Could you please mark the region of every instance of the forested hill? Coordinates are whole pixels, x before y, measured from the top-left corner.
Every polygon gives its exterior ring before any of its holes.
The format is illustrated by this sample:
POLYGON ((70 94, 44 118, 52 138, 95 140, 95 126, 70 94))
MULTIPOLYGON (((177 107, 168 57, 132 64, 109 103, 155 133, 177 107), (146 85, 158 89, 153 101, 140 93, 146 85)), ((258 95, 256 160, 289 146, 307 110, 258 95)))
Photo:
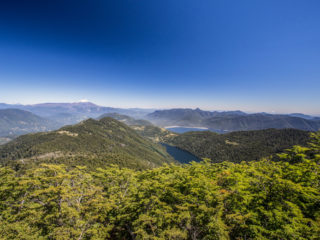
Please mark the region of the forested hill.
POLYGON ((286 128, 291 128, 303 130, 308 131, 318 131, 320 128, 320 121, 315 119, 316 120, 310 120, 302 118, 285 115, 261 114, 250 114, 243 116, 214 117, 214 118, 205 119, 203 123, 206 126, 211 128, 224 130, 231 131, 256 130, 266 129, 271 128, 281 129, 286 128))
POLYGON ((109 117, 113 118, 130 126, 134 125, 145 126, 152 126, 152 123, 146 120, 140 119, 136 119, 132 117, 125 115, 117 113, 105 113, 98 117, 98 119, 103 119, 101 118, 109 117))
POLYGON ((226 134, 219 134, 208 131, 194 132, 190 132, 175 136, 175 137, 168 139, 167 143, 188 151, 200 158, 209 158, 214 162, 230 161, 235 162, 259 160, 263 157, 268 157, 282 151, 295 145, 306 145, 309 138, 310 132, 294 129, 265 129, 267 130, 245 131, 233 132, 226 134))
POLYGON ((49 163, 62 163, 68 165, 85 165, 91 168, 102 167, 112 163, 131 168, 140 169, 144 169, 162 165, 164 163, 174 162, 161 145, 156 144, 147 139, 143 138, 132 129, 126 125, 118 121, 111 118, 104 118, 100 120, 89 119, 73 126, 67 126, 55 131, 44 133, 38 133, 21 136, 14 140, 0 147, 0 163, 4 164, 17 165, 21 167, 32 165, 37 165, 42 162, 49 163))

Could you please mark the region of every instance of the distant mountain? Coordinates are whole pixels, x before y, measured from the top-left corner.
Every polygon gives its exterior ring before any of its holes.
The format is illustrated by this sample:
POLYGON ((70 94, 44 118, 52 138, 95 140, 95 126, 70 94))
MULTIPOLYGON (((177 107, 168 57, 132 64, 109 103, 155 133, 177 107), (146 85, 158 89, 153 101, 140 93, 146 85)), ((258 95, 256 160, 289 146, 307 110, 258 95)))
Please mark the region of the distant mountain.
POLYGON ((320 121, 309 120, 302 118, 283 115, 261 114, 251 114, 244 116, 238 116, 218 117, 206 119, 203 122, 204 125, 216 129, 220 129, 230 131, 237 131, 256 130, 272 128, 280 129, 287 128, 291 128, 309 131, 316 131, 320 129, 320 121))
POLYGON ((12 104, 0 103, 0 109, 14 109, 12 108, 17 109, 23 109, 24 107, 24 105, 18 104, 12 104))
POLYGON ((316 131, 320 129, 320 121, 316 119, 308 119, 286 115, 277 115, 264 113, 252 114, 247 114, 240 111, 216 112, 203 111, 199 109, 191 110, 193 109, 173 109, 169 110, 159 110, 147 115, 147 119, 153 123, 160 126, 174 126, 197 127, 204 127, 224 131, 238 131, 255 130, 271 128, 275 128, 279 129, 286 128, 292 128, 310 131, 316 131))
POLYGON ((309 115, 298 113, 290 113, 292 114, 288 114, 288 116, 297 117, 307 119, 309 120, 316 119, 316 117, 309 115))
POLYGON ((7 143, 11 141, 13 139, 9 137, 0 137, 0 145, 6 144, 7 143))
POLYGON ((110 117, 124 123, 129 126, 137 125, 142 126, 150 126, 154 125, 150 122, 146 120, 141 119, 137 119, 130 117, 129 116, 117 113, 105 113, 98 117, 98 119, 101 119, 105 117, 110 117))
POLYGON ((189 152, 200 158, 209 158, 213 162, 233 161, 231 162, 251 161, 258 160, 264 157, 268 157, 282 151, 295 145, 300 145, 305 146, 309 139, 310 132, 294 129, 264 129, 266 130, 246 131, 242 131, 223 134, 219 134, 207 131, 203 132, 190 132, 178 135, 175 137, 168 139, 167 143, 180 148, 189 152))
POLYGON ((50 119, 60 123, 60 126, 70 124, 74 124, 86 119, 91 118, 96 118, 101 115, 105 113, 116 113, 128 115, 132 117, 139 118, 143 117, 149 113, 155 110, 153 109, 141 109, 137 108, 127 109, 107 107, 100 106, 90 102, 78 102, 74 103, 46 103, 30 105, 13 105, 2 103, 0 103, 0 109, 11 108, 15 108, 32 112, 33 113, 42 117, 50 119))
POLYGON ((247 114, 240 111, 232 111, 222 112, 214 111, 212 112, 208 111, 204 111, 198 108, 194 110, 186 108, 188 109, 180 109, 158 110, 152 113, 148 114, 146 118, 151 121, 157 125, 162 126, 171 126, 169 125, 176 126, 200 126, 204 119, 215 117, 226 116, 242 116, 247 114))
POLYGON ((111 118, 103 118, 100 120, 89 119, 72 126, 67 126, 55 131, 44 133, 38 133, 21 136, 14 140, 4 145, 0 146, 0 163, 24 168, 29 166, 36 165, 42 162, 49 163, 62 163, 69 166, 80 165, 85 165, 91 168, 102 167, 108 164, 117 164, 121 166, 138 169, 144 169, 159 166, 164 163, 169 163, 174 161, 166 151, 164 147, 142 137, 132 129, 126 125, 118 121, 111 118))
POLYGON ((48 120, 38 116, 30 112, 22 110, 16 109, 0 109, 0 136, 4 137, 5 136, 12 136, 24 134, 32 132, 46 131, 51 130, 57 128, 58 124, 53 121, 48 120))

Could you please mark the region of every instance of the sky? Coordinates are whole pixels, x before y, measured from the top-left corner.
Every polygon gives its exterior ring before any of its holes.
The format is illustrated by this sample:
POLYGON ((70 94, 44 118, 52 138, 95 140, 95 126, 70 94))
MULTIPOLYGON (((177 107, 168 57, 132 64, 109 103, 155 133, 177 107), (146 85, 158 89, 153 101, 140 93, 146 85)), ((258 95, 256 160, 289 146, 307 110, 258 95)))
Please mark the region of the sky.
POLYGON ((43 0, 10 0, 0 2, 0 102, 30 104, 45 102, 75 102, 86 99, 102 106, 156 108, 198 107, 208 110, 241 110, 249 112, 273 112, 278 113, 299 112, 311 114, 320 114, 320 1, 314 0, 185 0, 59 0, 52 1, 43 0))

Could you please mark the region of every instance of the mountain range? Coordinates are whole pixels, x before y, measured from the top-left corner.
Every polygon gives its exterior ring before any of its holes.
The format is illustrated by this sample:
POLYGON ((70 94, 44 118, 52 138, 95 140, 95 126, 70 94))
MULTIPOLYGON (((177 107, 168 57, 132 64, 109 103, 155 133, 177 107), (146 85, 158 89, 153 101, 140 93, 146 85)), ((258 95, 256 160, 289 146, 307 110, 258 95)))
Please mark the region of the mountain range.
MULTIPOLYGON (((236 131, 258 130, 272 128, 280 129, 285 128, 291 128, 309 131, 317 131, 320 127, 320 118, 299 113, 288 114, 286 115, 262 113, 249 114, 241 111, 226 111, 222 112, 216 111, 204 111, 200 109, 173 109, 165 110, 143 109, 136 108, 130 109, 125 109, 99 106, 89 102, 80 102, 76 103, 46 103, 31 105, 15 105, 0 103, 0 144, 6 143, 14 137, 23 134, 34 132, 54 130, 66 125, 70 125, 78 123, 86 119, 93 118, 100 119, 104 117, 111 117, 132 126, 144 126, 149 131, 143 131, 144 133, 149 132, 149 133, 158 132, 158 136, 169 135, 162 130, 156 129, 155 126, 164 127, 172 126, 195 127, 200 127, 221 133, 236 131)), ((150 138, 155 139, 153 135, 147 134, 150 138)))
POLYGON ((104 114, 112 114, 115 118, 115 114, 119 114, 118 119, 122 121, 121 116, 125 116, 132 121, 139 121, 135 123, 140 125, 145 121, 145 124, 152 124, 144 120, 136 120, 130 116, 138 118, 147 114, 153 111, 153 109, 141 109, 137 108, 129 109, 125 109, 99 106, 89 102, 78 102, 76 103, 46 103, 30 105, 10 104, 0 103, 0 145, 7 142, 14 137, 17 136, 28 133, 46 131, 57 129, 62 126, 75 124, 90 118, 102 118, 104 114))
POLYGON ((77 123, 83 120, 90 118, 96 118, 105 113, 116 113, 123 114, 137 118, 140 118, 145 115, 154 111, 153 109, 147 109, 133 108, 129 109, 108 107, 100 106, 90 102, 77 102, 73 103, 44 103, 31 105, 11 104, 0 103, 0 109, 14 108, 31 112, 39 116, 55 121, 60 124, 60 126, 77 123))
MULTIPOLYGON (((183 162, 176 157, 184 152, 189 153, 198 158, 209 158, 214 162, 231 161, 235 162, 256 160, 273 155, 297 144, 304 146, 309 138, 309 132, 296 129, 270 129, 250 131, 241 131, 224 134, 218 134, 210 131, 192 132, 181 134, 174 133, 163 128, 156 126, 145 120, 137 120, 128 116, 116 113, 102 114, 97 120, 91 118, 74 125, 65 126, 57 130, 47 132, 31 133, 18 137, 10 142, 0 146, 0 164, 12 166, 17 169, 25 169, 41 163, 62 163, 68 166, 84 165, 91 169, 112 164, 135 169, 144 169, 156 167, 164 163, 183 162), (174 150, 169 153, 168 149, 174 150)), ((40 124, 49 124, 46 120, 38 117, 29 112, 15 109, 0 110, 1 111, 24 120, 29 119, 31 127, 35 126, 34 131, 49 130, 40 124)), ((240 112, 222 114, 228 116, 233 114, 240 117, 247 116, 240 112)), ((198 116, 208 116, 212 113, 202 113, 200 109, 198 116)), ((3 138, 4 144, 7 139, 3 138)))
POLYGON ((305 115, 298 117, 296 116, 300 114, 286 115, 262 113, 249 114, 239 111, 235 111, 219 112, 215 111, 211 112, 198 109, 171 109, 169 110, 158 110, 147 115, 146 119, 147 119, 156 125, 165 127, 168 126, 204 127, 227 132, 230 131, 237 131, 258 130, 272 128, 280 129, 285 128, 291 128, 309 131, 316 131, 320 129, 320 119, 315 117, 305 115))

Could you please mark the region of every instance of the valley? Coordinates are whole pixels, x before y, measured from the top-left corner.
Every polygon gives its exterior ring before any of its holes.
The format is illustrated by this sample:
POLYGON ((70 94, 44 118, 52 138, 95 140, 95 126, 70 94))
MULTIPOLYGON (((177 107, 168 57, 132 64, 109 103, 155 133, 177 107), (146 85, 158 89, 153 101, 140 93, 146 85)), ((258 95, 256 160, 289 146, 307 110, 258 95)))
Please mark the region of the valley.
MULTIPOLYGON (((198 239, 217 239, 221 240, 238 239, 317 239, 319 232, 319 175, 320 133, 312 135, 306 147, 296 146, 285 151, 279 155, 279 161, 272 161, 265 159, 237 164, 231 162, 213 163, 208 161, 194 162, 190 164, 167 164, 154 168, 139 171, 117 165, 105 165, 101 168, 93 169, 82 166, 68 165, 68 162, 40 164, 24 170, 18 167, 12 168, 5 166, 0 167, 0 237, 6 239, 35 239, 50 238, 57 239, 62 237, 68 239, 141 239, 189 239, 196 234, 198 239), (85 230, 82 222, 86 221, 85 230), (188 227, 191 222, 194 228, 188 227)), ((63 129, 61 135, 65 134, 69 137, 79 137, 70 129, 63 129)), ((229 141, 227 144, 235 145, 239 143, 229 141)), ((49 153, 44 157, 55 157, 49 153)))
MULTIPOLYGON (((64 162, 71 166, 77 164, 84 164, 90 168, 115 163, 122 166, 140 169, 153 168, 164 163, 176 162, 187 163, 193 160, 199 161, 205 158, 214 162, 233 161, 231 162, 251 161, 274 156, 282 151, 295 145, 305 145, 309 137, 310 132, 297 129, 266 129, 262 130, 229 132, 223 131, 214 131, 205 127, 190 127, 170 126, 166 128, 157 126, 145 119, 137 119, 131 116, 118 113, 105 113, 96 117, 97 121, 90 118, 74 125, 69 125, 53 131, 49 129, 57 129, 59 125, 52 120, 45 119, 23 110, 9 110, 2 110, 2 118, 11 124, 11 129, 15 130, 9 138, 7 132, 3 132, 0 150, 0 162, 6 165, 15 165, 30 166, 37 165, 43 162, 54 163, 64 162), (24 120, 24 131, 18 127, 21 122, 19 118, 24 120), (11 119, 6 116, 7 113, 11 113, 11 119), (17 137, 25 132, 30 134, 17 137), (30 125, 26 122, 30 118, 30 125)), ((219 113, 215 112, 205 112, 199 109, 193 110, 185 110, 180 109, 172 111, 193 116, 194 111, 200 116, 222 116, 230 117, 230 115, 245 116, 246 114, 240 111, 219 113)), ((91 110, 86 110, 91 112, 96 105, 87 103, 83 105, 79 103, 77 109, 80 105, 82 110, 89 106, 91 110)), ((41 108, 48 105, 56 111, 59 104, 40 104, 41 108)), ((169 120, 173 117, 170 109, 166 113, 169 120)), ((154 114, 161 114, 157 110, 154 114)), ((2 126, 7 129, 7 125, 2 126)))
MULTIPOLYGON (((77 111, 73 104, 69 114, 57 109, 55 104, 55 115, 39 116, 34 113, 18 109, 0 109, 1 130, 0 146, 0 238, 9 239, 83 239, 142 239, 189 239, 197 233, 197 239, 219 239, 223 240, 240 239, 315 239, 319 234, 319 165, 320 133, 309 129, 316 128, 318 119, 300 115, 288 116, 267 115, 262 118, 241 112, 205 112, 199 109, 186 111, 182 109, 166 111, 165 117, 158 111, 135 115, 125 115, 123 110, 116 112, 100 112, 95 105, 87 104, 77 111), (222 123, 217 131, 208 126, 217 119, 222 123), (260 123, 250 125, 251 117, 260 123), (256 128, 259 130, 237 130, 256 128), (89 107, 85 114, 83 108, 89 107), (152 115, 160 115, 158 119, 152 115)), ((49 105, 41 106, 42 110, 49 105)))

